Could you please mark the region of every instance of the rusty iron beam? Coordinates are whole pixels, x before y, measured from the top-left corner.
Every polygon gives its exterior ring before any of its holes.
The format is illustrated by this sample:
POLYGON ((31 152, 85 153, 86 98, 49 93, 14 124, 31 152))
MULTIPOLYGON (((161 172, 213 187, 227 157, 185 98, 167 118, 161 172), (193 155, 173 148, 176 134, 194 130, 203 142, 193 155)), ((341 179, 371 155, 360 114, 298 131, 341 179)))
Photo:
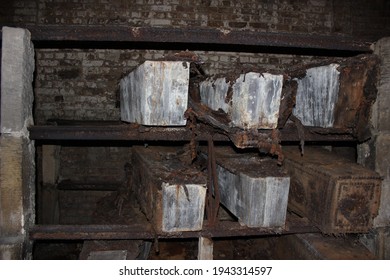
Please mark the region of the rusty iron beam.
POLYGON ((132 225, 36 225, 30 230, 29 237, 33 240, 96 240, 100 239, 113 240, 124 239, 122 240, 153 239, 163 239, 184 238, 182 239, 198 238, 202 236, 212 238, 231 237, 264 236, 278 234, 313 233, 320 231, 305 218, 301 218, 295 215, 288 213, 285 229, 254 228, 250 228, 242 226, 237 222, 227 221, 219 221, 214 227, 210 228, 204 227, 202 231, 169 233, 164 234, 162 233, 156 234, 149 223, 136 224, 132 225))
MULTIPOLYGON (((104 141, 108 140, 117 141, 172 141, 176 142, 185 141, 189 141, 193 138, 192 131, 186 127, 169 128, 157 127, 136 127, 129 125, 122 124, 118 125, 106 125, 102 122, 103 125, 62 125, 57 126, 53 125, 37 126, 29 127, 30 139, 35 140, 58 140, 104 141)), ((196 140, 201 141, 207 141, 211 133, 214 141, 219 141, 228 142, 233 137, 235 143, 240 143, 239 147, 257 147, 259 138, 271 138, 272 130, 259 130, 256 135, 249 131, 237 131, 228 136, 224 131, 211 131, 207 125, 199 124, 199 132, 196 136, 196 140)), ((343 129, 328 129, 312 127, 305 127, 305 142, 350 142, 356 140, 351 131, 343 129)), ((281 136, 280 138, 282 142, 300 142, 300 137, 295 125, 289 124, 280 130, 281 136)))
MULTIPOLYGON (((148 141, 172 141, 176 142, 183 141, 189 141, 192 137, 192 132, 188 129, 184 127, 171 128, 157 127, 139 127, 135 128, 129 125, 98 125, 74 126, 72 125, 56 126, 47 125, 49 126, 33 126, 29 128, 30 134, 30 139, 37 140, 103 140, 148 141)), ((224 135, 220 134, 215 136, 215 141, 229 141, 229 138, 224 135)), ((207 133, 203 133, 197 136, 197 140, 202 141, 207 141, 207 133)))
POLYGON ((94 25, 85 26, 81 25, 57 25, 19 24, 16 26, 26 28, 31 32, 33 41, 40 42, 117 42, 150 43, 171 43, 215 45, 219 46, 224 45, 238 46, 283 48, 304 49, 332 50, 358 52, 373 52, 370 48, 371 43, 364 41, 357 41, 351 37, 343 36, 314 34, 292 33, 268 32, 261 32, 249 30, 240 30, 216 28, 188 27, 184 28, 162 27, 135 27, 115 25, 98 26, 94 25))

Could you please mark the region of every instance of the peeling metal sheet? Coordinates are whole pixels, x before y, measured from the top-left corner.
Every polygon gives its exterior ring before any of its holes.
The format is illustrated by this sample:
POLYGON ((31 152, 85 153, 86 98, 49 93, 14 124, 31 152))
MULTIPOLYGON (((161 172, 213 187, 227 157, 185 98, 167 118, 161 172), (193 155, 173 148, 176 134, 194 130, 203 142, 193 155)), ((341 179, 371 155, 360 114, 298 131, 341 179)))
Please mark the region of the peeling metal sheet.
POLYGON ((200 83, 200 94, 202 103, 206 104, 210 108, 216 111, 221 109, 228 114, 230 110, 231 104, 227 103, 226 100, 227 95, 230 85, 229 81, 227 83, 225 78, 219 78, 215 80, 211 79, 208 79, 200 83))
POLYGON ((120 81, 121 109, 121 120, 127 122, 155 126, 182 126, 186 125, 186 120, 184 114, 187 108, 188 99, 189 77, 189 62, 179 61, 145 61, 144 63, 120 81))
POLYGON ((283 83, 283 76, 266 73, 249 72, 245 74, 241 74, 234 82, 232 86, 232 96, 229 96, 229 85, 224 78, 219 78, 214 81, 207 80, 200 84, 201 101, 214 110, 223 109, 231 118, 230 126, 246 129, 273 129, 277 127, 278 121, 281 95, 283 83))
POLYGON ((330 65, 311 68, 306 70, 306 75, 303 79, 298 79, 298 87, 296 97, 296 104, 293 112, 296 117, 301 121, 303 125, 327 128, 333 127, 335 106, 338 98, 339 86, 339 79, 340 73, 338 70, 339 64, 330 64, 330 65))

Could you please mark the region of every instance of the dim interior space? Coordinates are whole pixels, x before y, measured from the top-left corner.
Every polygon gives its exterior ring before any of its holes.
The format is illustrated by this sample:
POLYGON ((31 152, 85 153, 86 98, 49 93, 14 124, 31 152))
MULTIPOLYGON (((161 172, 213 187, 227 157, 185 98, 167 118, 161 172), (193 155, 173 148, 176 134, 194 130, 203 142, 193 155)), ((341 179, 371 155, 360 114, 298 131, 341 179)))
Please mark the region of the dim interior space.
POLYGON ((379 260, 390 259, 390 7, 389 1, 277 0, 260 1, 188 0, 87 1, 37 0, 17 0, 0 4, 1 46, 0 227, 0 259, 33 260, 336 260, 344 259, 379 260))

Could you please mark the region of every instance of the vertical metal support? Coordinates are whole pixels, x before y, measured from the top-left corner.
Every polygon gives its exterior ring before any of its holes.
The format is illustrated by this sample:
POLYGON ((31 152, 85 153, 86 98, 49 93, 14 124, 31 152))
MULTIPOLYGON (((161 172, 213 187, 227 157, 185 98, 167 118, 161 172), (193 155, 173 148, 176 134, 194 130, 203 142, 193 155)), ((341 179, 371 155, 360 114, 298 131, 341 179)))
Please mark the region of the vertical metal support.
POLYGON ((216 164, 214 146, 213 140, 211 135, 208 140, 208 178, 207 182, 208 186, 208 192, 206 208, 207 218, 209 227, 216 224, 220 201, 220 196, 218 184, 218 177, 216 169, 216 164))

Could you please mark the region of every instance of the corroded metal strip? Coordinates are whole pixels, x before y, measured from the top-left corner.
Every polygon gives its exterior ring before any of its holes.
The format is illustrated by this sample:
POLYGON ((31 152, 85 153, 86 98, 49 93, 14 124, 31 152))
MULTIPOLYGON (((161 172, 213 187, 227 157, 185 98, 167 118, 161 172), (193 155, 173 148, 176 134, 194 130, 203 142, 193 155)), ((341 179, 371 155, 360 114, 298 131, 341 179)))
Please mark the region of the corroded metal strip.
POLYGON ((363 41, 359 41, 343 36, 313 34, 270 32, 262 32, 247 30, 226 30, 218 28, 213 28, 189 27, 185 28, 159 27, 134 27, 113 25, 111 26, 91 26, 69 25, 65 26, 51 25, 20 24, 17 26, 26 28, 31 32, 33 41, 64 41, 105 42, 144 42, 167 43, 185 43, 248 46, 280 47, 285 48, 295 48, 352 51, 355 52, 373 52, 370 48, 370 42, 363 41))
MULTIPOLYGON (((47 125, 49 126, 33 126, 29 128, 29 136, 31 140, 80 141, 105 141, 109 140, 118 141, 189 141, 193 138, 193 134, 191 130, 187 128, 140 127, 136 127, 129 125, 92 125, 86 125, 74 126, 72 125, 58 126, 47 125)), ((252 147, 258 147, 258 137, 263 137, 270 140, 272 131, 268 130, 258 130, 255 136, 252 131, 245 132, 232 130, 230 134, 222 131, 211 128, 208 125, 197 123, 198 129, 196 135, 196 140, 201 141, 206 141, 211 133, 214 141, 222 141, 227 142, 233 140, 239 148, 252 147)), ((305 142, 315 141, 328 142, 334 141, 338 142, 353 141, 357 140, 352 134, 352 130, 335 128, 329 129, 305 127, 305 142)), ((280 130, 280 141, 301 141, 295 125, 287 124, 280 130)))
POLYGON ((36 225, 30 230, 29 237, 33 240, 90 240, 105 239, 107 240, 122 239, 134 240, 139 239, 148 239, 153 240, 157 238, 167 239, 176 238, 199 238, 200 236, 215 237, 229 237, 252 236, 262 236, 274 234, 283 234, 319 232, 318 228, 314 227, 306 218, 301 218, 292 214, 288 213, 285 228, 277 231, 270 231, 269 229, 255 228, 249 228, 241 225, 237 222, 225 221, 219 221, 215 227, 211 228, 204 227, 201 231, 193 232, 184 232, 161 234, 154 233, 150 224, 146 223, 129 225, 36 225))

